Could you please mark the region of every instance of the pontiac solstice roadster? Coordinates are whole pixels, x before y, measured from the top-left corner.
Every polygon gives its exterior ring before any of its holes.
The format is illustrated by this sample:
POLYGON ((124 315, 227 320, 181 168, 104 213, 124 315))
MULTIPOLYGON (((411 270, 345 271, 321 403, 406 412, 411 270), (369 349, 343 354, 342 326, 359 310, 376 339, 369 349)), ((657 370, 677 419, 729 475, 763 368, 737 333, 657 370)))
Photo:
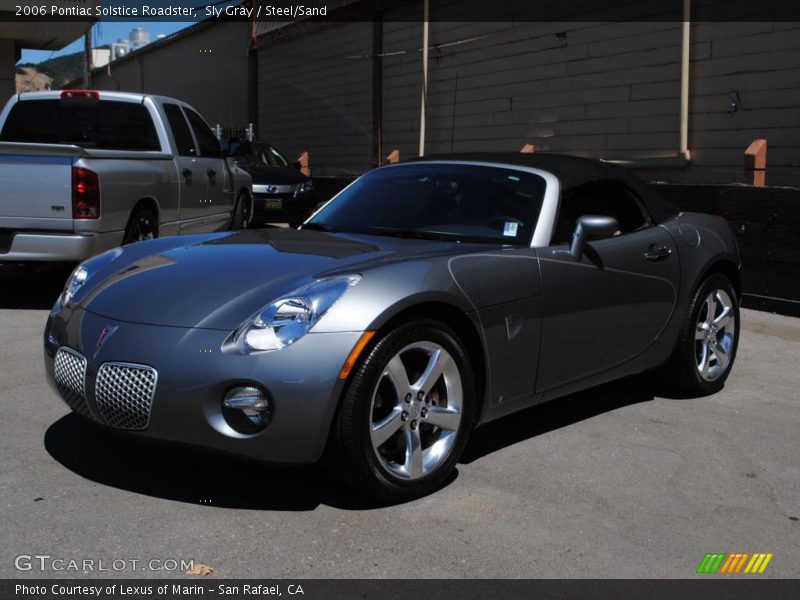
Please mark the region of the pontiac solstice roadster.
POLYGON ((131 244, 91 258, 76 268, 48 317, 44 342, 46 375, 73 411, 102 425, 143 437, 190 443, 274 463, 308 464, 326 457, 371 496, 402 500, 429 493, 447 481, 474 427, 535 404, 639 372, 656 371, 685 394, 706 395, 721 389, 734 363, 739 332, 740 262, 734 236, 723 219, 710 215, 679 212, 619 165, 586 159, 544 154, 437 156, 374 169, 355 181, 318 210, 299 230, 271 229, 164 238, 131 244))

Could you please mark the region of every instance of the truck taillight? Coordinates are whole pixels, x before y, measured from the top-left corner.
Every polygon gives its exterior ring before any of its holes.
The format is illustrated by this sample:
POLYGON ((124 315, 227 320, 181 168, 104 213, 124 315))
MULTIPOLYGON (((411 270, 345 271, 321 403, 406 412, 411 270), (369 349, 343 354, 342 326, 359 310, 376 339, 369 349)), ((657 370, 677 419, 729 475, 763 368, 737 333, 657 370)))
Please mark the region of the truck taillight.
POLYGON ((97 174, 90 170, 80 167, 73 167, 72 172, 72 199, 73 219, 98 219, 100 216, 100 197, 99 180, 97 174))

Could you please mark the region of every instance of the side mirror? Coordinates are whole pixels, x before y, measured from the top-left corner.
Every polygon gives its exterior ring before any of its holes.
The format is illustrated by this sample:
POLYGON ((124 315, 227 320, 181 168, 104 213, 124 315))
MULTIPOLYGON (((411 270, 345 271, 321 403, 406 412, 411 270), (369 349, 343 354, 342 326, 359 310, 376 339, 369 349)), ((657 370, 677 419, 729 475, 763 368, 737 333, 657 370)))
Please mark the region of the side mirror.
POLYGON ((302 167, 301 163, 296 161, 296 162, 289 163, 291 167, 299 171, 303 168, 302 167))
POLYGON ((619 228, 619 222, 614 218, 609 216, 595 215, 584 215, 579 217, 574 231, 570 248, 570 253, 576 261, 580 261, 583 255, 584 245, 588 240, 606 237, 613 235, 619 228))

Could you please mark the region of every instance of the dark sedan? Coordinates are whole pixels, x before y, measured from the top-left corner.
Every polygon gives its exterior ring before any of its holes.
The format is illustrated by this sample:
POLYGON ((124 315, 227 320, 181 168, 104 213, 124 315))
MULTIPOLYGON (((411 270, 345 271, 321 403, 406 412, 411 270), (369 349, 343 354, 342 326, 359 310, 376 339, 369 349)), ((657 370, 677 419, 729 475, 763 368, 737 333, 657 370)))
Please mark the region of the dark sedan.
POLYGON ((301 172, 299 163, 291 162, 274 147, 266 143, 259 143, 236 140, 229 142, 229 154, 239 166, 251 175, 253 182, 253 215, 251 226, 257 227, 266 223, 287 222, 292 227, 296 227, 313 213, 319 201, 312 180, 301 172))
POLYGON ((680 213, 619 166, 573 157, 517 154, 448 157, 415 161, 371 170, 332 199, 299 229, 264 229, 159 239, 137 243, 91 258, 75 270, 49 316, 44 339, 46 373, 62 397, 79 414, 102 425, 143 437, 202 445, 266 461, 301 464, 328 456, 344 478, 380 498, 407 499, 431 492, 450 478, 473 428, 532 405, 636 373, 655 371, 685 395, 711 394, 722 388, 735 360, 739 331, 739 257, 733 233, 723 220, 707 214, 680 213))

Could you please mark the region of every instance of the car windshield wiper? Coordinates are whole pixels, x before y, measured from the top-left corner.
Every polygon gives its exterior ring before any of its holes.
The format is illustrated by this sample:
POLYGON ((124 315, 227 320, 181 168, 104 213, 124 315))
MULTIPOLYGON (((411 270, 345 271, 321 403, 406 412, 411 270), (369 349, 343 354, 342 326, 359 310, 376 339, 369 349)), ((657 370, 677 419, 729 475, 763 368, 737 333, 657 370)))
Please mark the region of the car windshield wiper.
POLYGON ((375 235, 391 237, 397 237, 415 239, 428 239, 450 241, 460 241, 455 235, 430 231, 422 229, 405 229, 377 227, 367 227, 364 232, 369 235, 375 235))

